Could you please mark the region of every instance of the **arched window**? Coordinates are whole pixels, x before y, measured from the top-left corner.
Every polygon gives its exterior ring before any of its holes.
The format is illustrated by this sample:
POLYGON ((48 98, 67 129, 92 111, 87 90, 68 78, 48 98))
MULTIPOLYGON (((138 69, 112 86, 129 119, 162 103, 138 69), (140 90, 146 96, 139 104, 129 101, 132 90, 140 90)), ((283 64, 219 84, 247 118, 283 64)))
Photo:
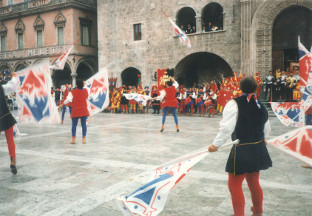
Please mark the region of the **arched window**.
POLYGON ((184 31, 188 34, 192 33, 196 33, 196 17, 195 19, 196 14, 194 10, 192 8, 188 7, 183 7, 185 8, 180 9, 178 13, 177 14, 177 25, 184 31))
POLYGON ((214 3, 210 3, 205 6, 202 12, 202 27, 204 32, 212 31, 223 30, 223 9, 221 5, 217 3, 213 2, 214 3))

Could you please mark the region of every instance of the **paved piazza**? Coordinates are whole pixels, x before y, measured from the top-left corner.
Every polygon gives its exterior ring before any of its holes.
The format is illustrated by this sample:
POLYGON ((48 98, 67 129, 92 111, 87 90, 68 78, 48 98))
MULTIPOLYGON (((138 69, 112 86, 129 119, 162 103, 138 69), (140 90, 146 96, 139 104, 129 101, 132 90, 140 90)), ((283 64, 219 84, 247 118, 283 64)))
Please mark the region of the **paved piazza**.
MULTIPOLYGON (((116 204, 115 198, 133 191, 138 186, 133 181, 135 176, 156 166, 206 146, 211 143, 217 133, 218 123, 221 118, 180 117, 180 133, 175 132, 175 128, 172 116, 168 116, 164 133, 160 133, 161 116, 149 114, 132 114, 128 115, 101 113, 89 119, 87 141, 87 145, 82 145, 80 137, 75 145, 69 144, 71 136, 71 122, 67 113, 65 125, 39 125, 19 124, 20 131, 28 135, 16 137, 18 173, 15 177, 9 171, 9 159, 4 134, 0 135, 0 215, 45 215, 57 216, 62 215, 92 215, 117 216, 122 215, 116 204)), ((188 175, 170 192, 166 206, 161 215, 170 216, 180 215, 191 216, 203 215, 219 216, 232 214, 231 198, 227 186, 227 175, 224 170, 230 148, 228 147, 209 155, 192 169, 188 175)), ((301 168, 301 162, 272 147, 268 146, 273 162, 273 168, 261 173, 261 182, 264 192, 264 215, 277 216, 291 215, 300 216, 312 216, 312 169, 301 168)), ((279 135, 291 129, 283 126, 278 122, 277 118, 271 117, 272 131, 271 136, 279 135)), ((246 182, 244 182, 244 189, 246 200, 245 215, 251 215, 251 201, 246 182)), ((77 138, 81 136, 80 125, 77 138)))

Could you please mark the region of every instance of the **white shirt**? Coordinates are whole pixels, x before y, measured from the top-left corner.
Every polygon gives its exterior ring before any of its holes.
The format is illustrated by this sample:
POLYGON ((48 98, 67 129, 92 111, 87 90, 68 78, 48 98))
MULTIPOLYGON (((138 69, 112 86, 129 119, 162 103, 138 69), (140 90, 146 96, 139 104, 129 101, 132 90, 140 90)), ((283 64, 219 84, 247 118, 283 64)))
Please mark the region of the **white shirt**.
MULTIPOLYGON (((73 96, 71 92, 69 92, 67 97, 63 104, 65 104, 65 105, 69 103, 70 102, 72 102, 73 98, 73 96)), ((84 88, 82 89, 87 89, 88 93, 88 97, 90 94, 90 89, 88 88, 84 88)))
MULTIPOLYGON (((236 124, 238 109, 237 103, 233 100, 230 100, 226 105, 224 108, 222 121, 221 119, 220 124, 219 132, 213 142, 213 146, 219 147, 223 145, 232 134, 234 131, 236 124)), ((264 132, 265 136, 268 136, 271 129, 269 120, 265 123, 264 132)))
MULTIPOLYGON (((165 98, 166 93, 164 89, 160 91, 160 94, 157 98, 156 96, 156 100, 163 100, 164 96, 165 98)), ((175 80, 172 85, 177 89, 179 86, 179 85, 175 80)))
POLYGON ((13 77, 12 78, 7 84, 3 85, 2 86, 4 90, 4 94, 7 95, 8 95, 16 91, 17 91, 18 87, 19 81, 17 78, 13 77))

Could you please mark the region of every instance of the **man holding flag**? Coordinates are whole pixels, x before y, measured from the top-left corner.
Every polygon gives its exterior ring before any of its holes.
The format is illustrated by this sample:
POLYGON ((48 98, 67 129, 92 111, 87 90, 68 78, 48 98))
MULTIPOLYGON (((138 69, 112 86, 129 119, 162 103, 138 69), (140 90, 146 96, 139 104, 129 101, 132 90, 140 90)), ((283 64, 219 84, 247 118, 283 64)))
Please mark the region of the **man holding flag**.
POLYGON ((263 199, 263 193, 259 183, 260 170, 265 170, 272 166, 272 162, 268 153, 266 146, 266 137, 270 130, 270 125, 268 119, 268 113, 266 109, 258 100, 255 93, 257 88, 257 83, 253 76, 245 76, 240 83, 240 88, 244 94, 239 97, 229 101, 226 105, 223 112, 223 118, 220 124, 220 131, 208 149, 209 152, 214 152, 218 150, 218 147, 222 146, 232 134, 232 140, 240 139, 240 143, 233 146, 226 165, 226 172, 228 172, 228 185, 231 195, 234 212, 234 216, 244 216, 245 199, 242 188, 242 183, 246 177, 246 179, 251 193, 253 208, 252 206, 253 216, 261 216, 263 211, 262 207, 263 199))

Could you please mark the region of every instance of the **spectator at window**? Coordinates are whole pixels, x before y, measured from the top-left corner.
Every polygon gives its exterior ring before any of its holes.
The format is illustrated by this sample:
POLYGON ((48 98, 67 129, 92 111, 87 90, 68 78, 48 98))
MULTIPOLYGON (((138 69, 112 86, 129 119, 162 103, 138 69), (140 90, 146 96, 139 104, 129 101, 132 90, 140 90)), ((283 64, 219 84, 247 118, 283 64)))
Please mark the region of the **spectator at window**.
POLYGON ((210 29, 213 31, 217 31, 218 27, 216 26, 214 26, 210 29))
POLYGON ((203 33, 204 32, 206 32, 206 27, 204 25, 202 28, 203 33))
POLYGON ((182 24, 180 28, 183 32, 185 32, 184 27, 182 24))
POLYGON ((196 28, 197 27, 193 26, 192 31, 192 33, 196 33, 196 28))
POLYGON ((192 33, 192 28, 190 24, 189 23, 186 30, 186 34, 188 34, 192 33))
POLYGON ((206 26, 206 30, 209 31, 207 32, 212 31, 212 27, 213 27, 211 22, 209 22, 207 28, 206 26))

